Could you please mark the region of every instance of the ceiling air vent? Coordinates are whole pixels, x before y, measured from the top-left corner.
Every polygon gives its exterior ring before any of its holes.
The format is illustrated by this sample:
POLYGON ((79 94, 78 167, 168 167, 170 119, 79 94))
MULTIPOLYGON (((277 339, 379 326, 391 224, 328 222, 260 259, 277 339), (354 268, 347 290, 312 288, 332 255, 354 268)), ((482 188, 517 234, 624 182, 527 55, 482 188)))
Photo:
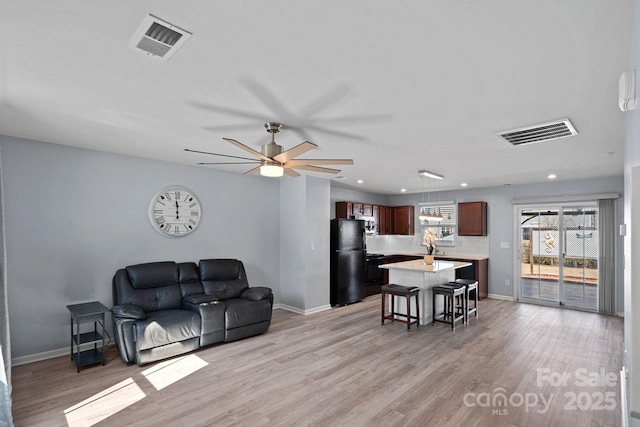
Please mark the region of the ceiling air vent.
POLYGON ((148 15, 137 30, 130 41, 129 46, 137 50, 141 50, 148 55, 154 56, 162 59, 167 60, 174 55, 177 49, 191 36, 190 32, 186 31, 152 15, 148 15))
POLYGON ((577 135, 577 132, 569 120, 570 119, 563 119, 561 120, 542 124, 528 127, 500 132, 497 135, 513 145, 521 145, 543 141, 547 141, 570 136, 577 135))

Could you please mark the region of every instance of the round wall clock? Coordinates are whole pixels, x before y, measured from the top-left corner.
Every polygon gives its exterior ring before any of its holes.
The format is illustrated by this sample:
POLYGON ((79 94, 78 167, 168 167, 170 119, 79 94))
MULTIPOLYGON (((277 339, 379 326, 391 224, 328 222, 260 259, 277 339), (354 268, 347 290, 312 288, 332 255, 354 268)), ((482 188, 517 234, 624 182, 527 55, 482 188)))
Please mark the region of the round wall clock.
POLYGON ((154 228, 161 234, 168 237, 183 237, 193 232, 200 223, 202 212, 201 204, 193 192, 183 187, 173 186, 164 189, 157 193, 152 200, 149 207, 149 214, 150 220, 154 228))

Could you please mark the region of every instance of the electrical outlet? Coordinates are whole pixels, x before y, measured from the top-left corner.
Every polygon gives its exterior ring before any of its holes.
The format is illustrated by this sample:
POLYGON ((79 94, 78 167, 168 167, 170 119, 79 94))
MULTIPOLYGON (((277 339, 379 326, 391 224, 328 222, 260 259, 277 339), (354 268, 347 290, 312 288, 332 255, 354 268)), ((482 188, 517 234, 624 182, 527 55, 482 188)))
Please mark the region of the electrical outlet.
POLYGON ((510 248, 510 243, 508 242, 500 242, 500 248, 510 248))
POLYGON ((505 285, 506 287, 510 287, 511 285, 510 279, 505 279, 505 285))

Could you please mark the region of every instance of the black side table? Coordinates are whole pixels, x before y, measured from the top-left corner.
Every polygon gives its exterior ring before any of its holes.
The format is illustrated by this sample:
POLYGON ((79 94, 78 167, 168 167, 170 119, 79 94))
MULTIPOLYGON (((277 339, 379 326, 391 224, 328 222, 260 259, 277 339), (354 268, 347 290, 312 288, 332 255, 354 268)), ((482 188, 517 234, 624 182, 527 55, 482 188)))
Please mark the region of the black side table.
POLYGON ((104 367, 105 363, 105 313, 110 310, 98 301, 71 305, 66 305, 71 314, 71 360, 75 362, 78 373, 80 371, 80 367, 101 362, 104 367), (81 325, 87 323, 93 322, 93 331, 81 332, 81 325), (93 348, 81 351, 80 346, 84 344, 93 344, 93 348), (74 321, 75 323, 75 332, 74 329, 74 321))

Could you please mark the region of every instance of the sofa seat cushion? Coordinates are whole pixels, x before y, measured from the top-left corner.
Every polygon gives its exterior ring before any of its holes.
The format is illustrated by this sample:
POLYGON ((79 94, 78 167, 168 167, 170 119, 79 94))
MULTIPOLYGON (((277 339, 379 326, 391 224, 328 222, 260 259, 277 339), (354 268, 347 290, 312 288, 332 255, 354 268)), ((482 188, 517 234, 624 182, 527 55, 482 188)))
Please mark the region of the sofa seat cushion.
POLYGON ((223 301, 226 309, 225 314, 225 319, 226 329, 232 329, 266 321, 270 321, 272 313, 272 306, 269 300, 253 301, 241 298, 232 298, 223 301))
POLYGON ((150 349, 200 336, 201 330, 201 320, 199 314, 191 311, 183 310, 164 310, 160 311, 147 313, 146 319, 135 322, 134 330, 137 344, 136 345, 138 351, 150 349))

